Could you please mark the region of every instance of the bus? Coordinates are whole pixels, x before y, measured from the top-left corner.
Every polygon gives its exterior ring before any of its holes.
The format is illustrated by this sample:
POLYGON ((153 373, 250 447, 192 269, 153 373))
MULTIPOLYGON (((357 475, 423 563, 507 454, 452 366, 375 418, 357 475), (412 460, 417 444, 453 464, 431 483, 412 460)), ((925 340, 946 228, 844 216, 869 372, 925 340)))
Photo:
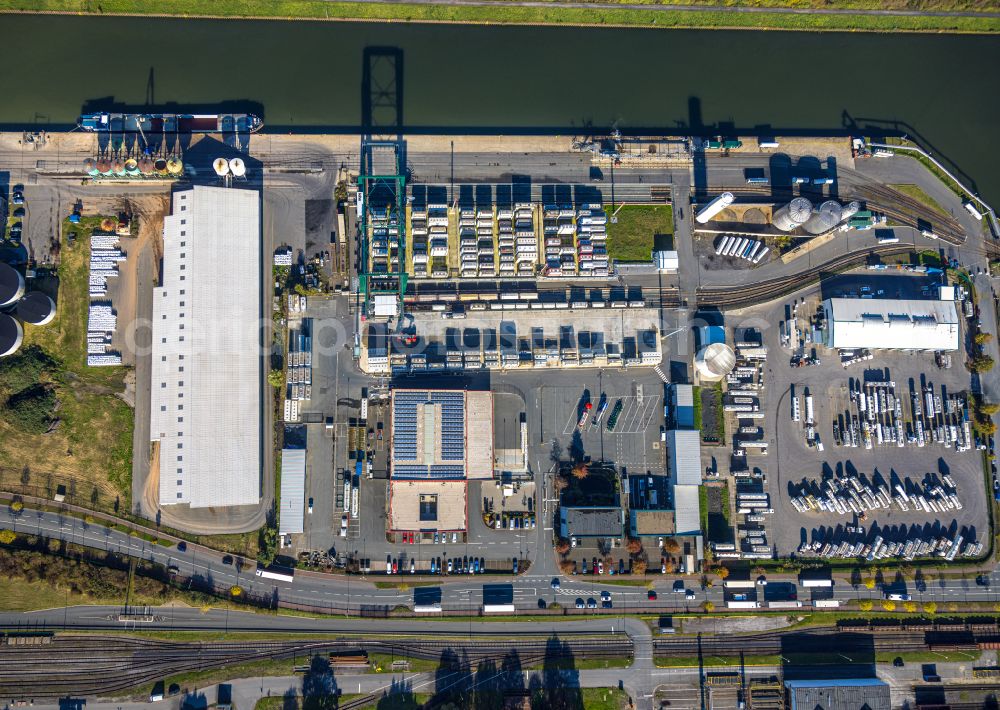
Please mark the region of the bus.
POLYGON ((413 608, 414 613, 442 613, 442 608, 440 603, 428 603, 426 604, 415 604, 413 608))
POLYGON ((258 566, 255 572, 257 577, 290 583, 294 581, 293 576, 294 570, 285 568, 264 568, 258 566))

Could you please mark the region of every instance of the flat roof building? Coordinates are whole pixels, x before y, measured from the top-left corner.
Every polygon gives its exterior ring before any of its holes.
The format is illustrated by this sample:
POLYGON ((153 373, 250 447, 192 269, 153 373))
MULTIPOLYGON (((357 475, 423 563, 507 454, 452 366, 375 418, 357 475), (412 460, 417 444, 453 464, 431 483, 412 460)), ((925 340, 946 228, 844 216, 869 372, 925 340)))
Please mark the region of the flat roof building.
POLYGON ((467 529, 467 486, 465 481, 419 480, 395 480, 391 482, 389 507, 390 513, 389 527, 393 531, 421 531, 440 532, 463 531, 467 529))
POLYGON ((694 414, 695 410, 693 385, 689 384, 673 384, 670 386, 671 394, 671 403, 673 411, 673 426, 682 429, 688 429, 695 428, 694 414))
POLYGON ((700 430, 668 430, 666 434, 666 441, 669 473, 675 484, 688 485, 700 485, 702 478, 700 444, 700 430))
POLYGON ((884 349, 938 351, 954 351, 959 349, 959 318, 954 300, 914 300, 831 298, 823 302, 827 333, 826 339, 828 347, 842 349, 884 349))
POLYGON ((262 346, 259 324, 262 316, 261 275, 260 197, 256 190, 198 186, 173 194, 173 213, 164 218, 161 286, 153 289, 150 439, 154 442, 159 479, 160 505, 188 504, 193 508, 256 505, 261 498, 262 436, 261 430, 262 346))
POLYGON ((890 685, 876 678, 860 679, 830 680, 789 680, 784 683, 788 697, 788 710, 891 710, 890 685))
POLYGON ((574 537, 622 537, 624 520, 622 508, 618 507, 583 507, 561 506, 559 510, 561 536, 565 538, 574 537))

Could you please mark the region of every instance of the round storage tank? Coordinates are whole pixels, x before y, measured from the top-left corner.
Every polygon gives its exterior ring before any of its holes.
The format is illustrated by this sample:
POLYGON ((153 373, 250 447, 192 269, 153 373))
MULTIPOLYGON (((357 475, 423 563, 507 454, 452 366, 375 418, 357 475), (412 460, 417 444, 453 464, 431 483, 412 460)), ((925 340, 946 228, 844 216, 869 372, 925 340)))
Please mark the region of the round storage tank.
POLYGON ((156 159, 154 164, 154 168, 156 172, 162 175, 167 173, 167 160, 161 157, 156 159))
POLYGON ((701 349, 696 356, 694 364, 703 380, 714 381, 720 380, 732 371, 735 365, 735 353, 726 343, 712 343, 701 349))
POLYGON ((239 158, 232 158, 229 162, 229 168, 232 174, 236 177, 243 177, 246 173, 246 167, 244 161, 239 158))
POLYGON ((167 162, 167 170, 170 175, 177 176, 183 172, 183 162, 179 158, 172 156, 167 162))
POLYGON ((24 322, 39 326, 45 325, 52 321, 56 312, 55 304, 49 296, 39 291, 32 291, 25 296, 16 304, 16 317, 24 322))
POLYGON ((774 227, 783 231, 790 232, 797 228, 807 221, 811 215, 812 211, 812 203, 806 197, 796 197, 791 202, 775 211, 772 216, 772 223, 774 227))
POLYGON ((842 208, 841 221, 847 220, 860 211, 861 207, 860 202, 856 201, 853 201, 842 208))
POLYGON ((0 357, 8 356, 16 352, 20 346, 23 339, 23 329, 20 323, 14 318, 9 315, 0 313, 0 357))
POLYGON ((124 176, 126 173, 125 169, 125 165, 123 161, 119 159, 112 160, 112 170, 116 176, 124 176))
POLYGON ((230 170, 229 162, 224 158, 220 157, 213 161, 213 167, 217 175, 221 177, 227 175, 230 170))
POLYGON ((112 174, 112 168, 111 163, 107 158, 102 158, 97 161, 96 168, 101 174, 106 176, 112 174))
POLYGON ((0 262, 0 307, 4 307, 12 304, 18 300, 24 294, 25 283, 21 273, 6 263, 0 262))
POLYGON ((135 158, 130 158, 126 160, 124 166, 127 174, 132 177, 138 176, 140 173, 138 166, 138 162, 135 158))
POLYGON ((95 176, 99 174, 99 171, 96 166, 97 162, 92 158, 86 158, 83 163, 83 168, 86 173, 91 176, 95 176))
POLYGON ((147 156, 142 156, 138 162, 138 167, 141 174, 145 175, 149 175, 153 173, 154 167, 152 159, 147 156))
POLYGON ((841 222, 842 209, 839 203, 832 200, 828 200, 820 205, 810 218, 802 225, 805 230, 811 234, 817 235, 822 234, 831 230, 841 222))

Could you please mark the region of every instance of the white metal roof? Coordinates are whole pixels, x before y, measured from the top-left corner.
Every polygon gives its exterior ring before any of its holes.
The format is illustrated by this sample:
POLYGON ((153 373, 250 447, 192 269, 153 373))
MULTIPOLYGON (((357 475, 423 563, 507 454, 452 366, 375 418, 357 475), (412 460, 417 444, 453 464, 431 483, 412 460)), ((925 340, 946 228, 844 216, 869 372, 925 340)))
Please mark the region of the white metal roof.
POLYGON ((674 484, 685 485, 700 485, 702 481, 700 451, 700 430, 669 430, 667 434, 666 444, 668 449, 669 471, 674 484))
POLYGON ((675 485, 673 489, 674 493, 675 515, 675 535, 696 534, 700 532, 700 512, 699 485, 675 485))
POLYGON ((192 508, 257 504, 260 498, 262 345, 260 341, 261 295, 260 195, 254 190, 199 186, 173 195, 173 213, 165 218, 162 285, 154 289, 151 390, 151 439, 159 442, 160 505, 189 504, 192 508))
POLYGON ((824 302, 828 330, 828 346, 835 348, 854 348, 951 351, 959 349, 959 319, 954 301, 933 300, 858 299, 831 298, 824 302))
POLYGON ((302 534, 304 529, 305 468, 306 449, 283 449, 281 463, 279 534, 302 534))

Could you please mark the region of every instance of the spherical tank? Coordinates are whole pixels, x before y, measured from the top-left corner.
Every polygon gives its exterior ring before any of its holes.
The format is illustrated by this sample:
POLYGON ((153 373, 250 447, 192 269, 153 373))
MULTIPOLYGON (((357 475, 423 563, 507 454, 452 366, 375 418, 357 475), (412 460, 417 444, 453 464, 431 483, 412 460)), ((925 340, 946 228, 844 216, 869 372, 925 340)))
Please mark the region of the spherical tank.
POLYGON ((155 171, 160 174, 166 174, 167 170, 167 160, 161 157, 155 160, 154 167, 155 171))
POLYGON ((124 166, 127 174, 130 176, 138 176, 140 173, 137 160, 133 158, 128 158, 125 162, 124 166))
POLYGON ((167 170, 170 175, 175 176, 180 175, 183 171, 183 163, 180 158, 173 156, 167 161, 167 170))
POLYGON ((112 160, 112 170, 116 176, 124 176, 126 173, 125 169, 125 165, 123 161, 119 159, 112 160))
POLYGON ((152 159, 147 156, 142 156, 138 162, 138 167, 140 171, 143 175, 148 175, 154 172, 154 167, 152 159))
POLYGON ((23 329, 20 323, 16 319, 9 315, 0 313, 0 357, 11 355, 18 350, 23 338, 23 329))
POLYGON ((820 205, 808 220, 802 225, 805 230, 811 234, 818 235, 832 230, 841 220, 842 209, 839 203, 832 200, 828 200, 820 205))
POLYGON ((732 349, 725 343, 718 342, 707 345, 698 352, 695 359, 695 367, 703 379, 710 381, 720 380, 730 373, 735 365, 735 355, 732 349))
POLYGON ((213 167, 217 175, 221 177, 226 175, 229 173, 230 167, 229 162, 224 158, 219 157, 213 161, 213 167))
POLYGON ((812 211, 812 204, 807 198, 801 197, 796 197, 791 202, 775 211, 772 216, 772 224, 777 228, 786 232, 794 230, 808 220, 812 211))
POLYGON ((21 273, 6 263, 0 262, 0 307, 5 307, 17 301, 23 295, 25 287, 25 283, 21 273))
POLYGON ((83 164, 83 168, 86 173, 91 176, 95 176, 100 173, 96 166, 97 165, 96 161, 92 158, 86 158, 83 164))
POLYGON ((16 317, 24 322, 39 326, 45 325, 52 321, 55 316, 56 310, 55 304, 49 296, 39 291, 33 291, 24 296, 16 305, 16 317))
POLYGON ((97 161, 96 168, 102 175, 110 175, 112 172, 111 163, 107 158, 102 158, 97 161))
POLYGON ((229 162, 229 168, 233 175, 237 177, 243 177, 246 173, 246 167, 244 161, 240 158, 232 158, 229 162))

